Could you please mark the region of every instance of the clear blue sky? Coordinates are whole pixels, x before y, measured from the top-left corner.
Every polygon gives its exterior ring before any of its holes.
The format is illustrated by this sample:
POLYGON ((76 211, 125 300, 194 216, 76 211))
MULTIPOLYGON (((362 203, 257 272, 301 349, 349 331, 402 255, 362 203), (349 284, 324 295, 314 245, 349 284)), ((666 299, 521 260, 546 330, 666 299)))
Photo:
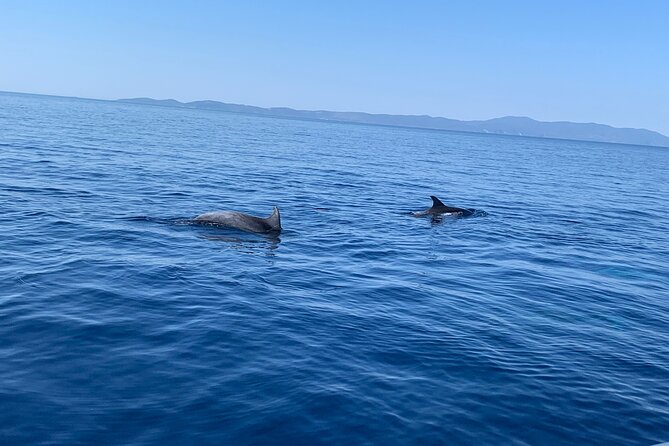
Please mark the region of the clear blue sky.
POLYGON ((188 100, 211 99, 252 105, 405 114, 426 114, 462 119, 484 119, 507 115, 529 116, 541 120, 566 120, 648 128, 669 135, 669 1, 383 1, 181 1, 0 1, 0 90, 111 99, 142 96, 188 100))

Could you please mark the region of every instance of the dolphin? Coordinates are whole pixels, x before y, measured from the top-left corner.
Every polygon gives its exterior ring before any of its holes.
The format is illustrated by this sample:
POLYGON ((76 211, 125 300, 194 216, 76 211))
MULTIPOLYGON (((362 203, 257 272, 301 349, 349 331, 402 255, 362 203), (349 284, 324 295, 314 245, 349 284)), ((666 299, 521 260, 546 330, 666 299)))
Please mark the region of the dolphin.
POLYGON ((281 231, 280 213, 278 207, 274 206, 271 216, 263 218, 253 216, 239 212, 233 211, 222 211, 210 212, 199 215, 193 220, 196 223, 213 225, 218 226, 238 229, 250 232, 262 233, 279 232, 281 231))
POLYGON ((470 216, 474 214, 474 210, 462 208, 454 207, 447 206, 436 197, 434 196, 430 196, 433 203, 432 207, 426 210, 417 212, 414 213, 414 216, 419 217, 430 215, 433 217, 438 218, 443 215, 450 215, 459 217, 463 217, 470 216))

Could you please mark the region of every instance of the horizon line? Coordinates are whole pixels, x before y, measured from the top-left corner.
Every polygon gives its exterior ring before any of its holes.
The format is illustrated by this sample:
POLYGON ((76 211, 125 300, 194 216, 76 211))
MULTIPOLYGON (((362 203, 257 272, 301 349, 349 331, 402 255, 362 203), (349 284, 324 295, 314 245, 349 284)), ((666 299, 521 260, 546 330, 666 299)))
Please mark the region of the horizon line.
MULTIPOLYGON (((240 111, 220 110, 191 107, 183 107, 158 104, 153 104, 133 102, 139 100, 164 101, 173 101, 180 105, 187 105, 200 102, 211 102, 225 105, 246 107, 269 111, 276 110, 287 110, 299 112, 314 112, 361 114, 372 116, 409 117, 451 120, 462 123, 483 123, 497 119, 512 118, 527 119, 540 124, 563 124, 596 125, 618 130, 648 131, 669 139, 669 136, 657 131, 645 128, 625 127, 616 127, 611 125, 596 122, 554 121, 541 121, 528 116, 507 115, 484 119, 465 120, 425 114, 405 114, 375 113, 360 111, 337 111, 321 109, 302 109, 283 106, 262 107, 254 105, 233 103, 210 99, 203 99, 184 102, 173 98, 157 99, 146 96, 109 99, 39 93, 0 90, 0 94, 11 94, 52 97, 57 98, 112 102, 170 108, 181 108, 241 114, 252 116, 264 116, 257 113, 240 111)), ((305 120, 315 122, 325 122, 402 128, 463 133, 467 134, 507 136, 527 138, 549 139, 561 141, 576 141, 592 143, 616 144, 649 147, 669 148, 669 146, 651 145, 647 144, 567 138, 509 133, 501 133, 438 128, 393 124, 372 123, 320 118, 311 118, 288 116, 266 115, 267 117, 296 120, 305 120)))

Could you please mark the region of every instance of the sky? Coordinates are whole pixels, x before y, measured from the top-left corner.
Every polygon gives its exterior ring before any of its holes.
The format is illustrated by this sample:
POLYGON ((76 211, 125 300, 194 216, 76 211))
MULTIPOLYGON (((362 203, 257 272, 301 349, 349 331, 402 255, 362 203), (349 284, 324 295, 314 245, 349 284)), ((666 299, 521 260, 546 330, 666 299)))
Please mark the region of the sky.
POLYGON ((513 115, 551 121, 597 122, 620 127, 648 128, 669 135, 669 0, 516 1, 419 1, 290 1, 168 1, 135 0, 95 1, 0 1, 0 90, 105 99, 148 97, 186 101, 209 99, 258 106, 400 114, 424 114, 470 120, 513 115))

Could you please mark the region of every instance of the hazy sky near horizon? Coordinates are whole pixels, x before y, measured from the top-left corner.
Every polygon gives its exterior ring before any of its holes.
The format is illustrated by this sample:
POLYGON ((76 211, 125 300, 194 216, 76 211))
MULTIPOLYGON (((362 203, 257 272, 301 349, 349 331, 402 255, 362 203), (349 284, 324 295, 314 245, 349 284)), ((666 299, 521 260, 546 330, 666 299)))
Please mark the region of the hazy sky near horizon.
POLYGON ((252 105, 400 114, 425 114, 461 119, 485 119, 507 115, 528 116, 536 119, 602 123, 622 127, 643 127, 669 135, 669 0, 618 1, 382 1, 164 1, 0 1, 0 90, 109 99, 133 97, 173 98, 184 101, 207 99, 252 105))

